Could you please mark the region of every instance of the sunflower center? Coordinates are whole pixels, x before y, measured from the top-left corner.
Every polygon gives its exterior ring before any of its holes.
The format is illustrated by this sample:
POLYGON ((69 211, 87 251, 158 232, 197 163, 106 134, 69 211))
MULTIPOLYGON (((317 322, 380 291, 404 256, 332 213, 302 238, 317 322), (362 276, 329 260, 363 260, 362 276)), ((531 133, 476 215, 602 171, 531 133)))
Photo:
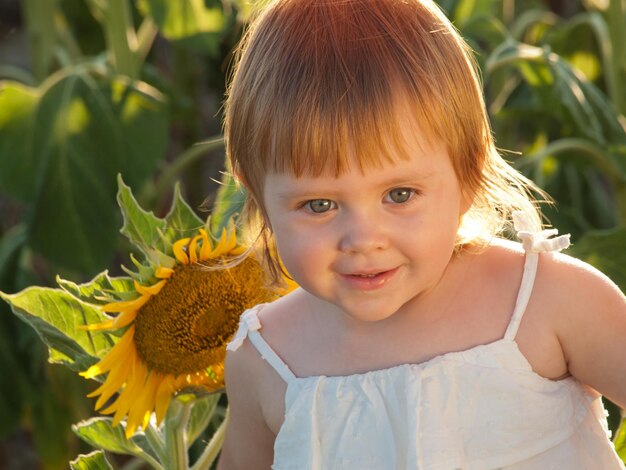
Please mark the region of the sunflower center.
POLYGON ((178 265, 164 287, 141 308, 135 320, 135 342, 138 354, 151 370, 176 375, 198 372, 223 361, 226 345, 238 327, 239 318, 243 311, 259 303, 273 300, 277 296, 264 287, 262 270, 255 258, 249 257, 235 267, 225 270, 210 270, 200 264, 178 265))

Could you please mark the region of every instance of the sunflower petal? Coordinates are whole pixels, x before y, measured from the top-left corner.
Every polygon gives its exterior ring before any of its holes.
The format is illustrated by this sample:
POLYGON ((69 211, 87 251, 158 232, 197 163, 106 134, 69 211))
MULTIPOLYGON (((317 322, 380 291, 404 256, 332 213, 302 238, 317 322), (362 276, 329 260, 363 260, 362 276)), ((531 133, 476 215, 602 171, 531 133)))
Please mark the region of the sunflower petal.
POLYGON ((113 323, 114 325, 114 321, 113 319, 100 323, 96 324, 80 325, 78 327, 80 330, 95 331, 109 330, 114 328, 113 323))
POLYGON ((201 261, 205 261, 211 257, 212 250, 212 246, 207 233, 203 228, 199 229, 202 239, 202 244, 199 257, 201 261))
POLYGON ((129 410, 127 422, 133 424, 135 428, 129 428, 127 425, 127 432, 131 433, 126 437, 130 437, 138 426, 146 427, 153 409, 154 409, 156 387, 154 374, 148 373, 146 380, 139 392, 135 397, 132 405, 129 410))
POLYGON ((143 295, 135 299, 128 301, 113 302, 104 305, 99 308, 105 312, 123 312, 136 310, 140 309, 149 299, 151 297, 147 295, 143 295))
POLYGON ((190 261, 190 263, 197 263, 198 259, 198 255, 197 250, 198 250, 197 245, 198 240, 201 238, 201 234, 197 236, 193 237, 189 245, 188 250, 188 254, 190 261))
POLYGON ((131 370, 129 374, 127 383, 115 402, 107 408, 101 411, 103 414, 109 414, 114 411, 113 426, 115 426, 126 416, 133 404, 135 398, 140 391, 146 380, 147 370, 140 361, 139 357, 135 355, 132 359, 131 370))
POLYGON ((144 286, 140 284, 136 281, 134 281, 135 288, 140 294, 153 296, 158 294, 162 288, 163 288, 167 281, 164 279, 156 283, 151 286, 144 286))
POLYGON ((226 229, 224 228, 223 227, 222 232, 220 238, 216 245, 214 249, 211 253, 210 258, 216 258, 220 256, 225 253, 226 253, 227 233, 226 229))
POLYGON ((122 337, 114 347, 105 355, 103 359, 85 371, 78 374, 84 377, 90 379, 102 374, 108 371, 118 363, 123 361, 128 356, 129 348, 132 347, 132 342, 134 334, 134 327, 131 327, 122 337))
POLYGON ((183 247, 189 243, 189 238, 183 238, 173 243, 172 248, 175 256, 178 261, 182 264, 189 264, 189 258, 183 247))
POLYGON ((112 368, 103 384, 93 392, 88 395, 88 397, 94 397, 100 395, 94 407, 94 409, 98 410, 103 407, 112 396, 123 388, 124 385, 128 378, 129 370, 127 366, 127 362, 121 361, 117 366, 112 368))
POLYGON ((155 408, 157 425, 161 423, 165 416, 170 403, 175 392, 174 381, 171 375, 164 376, 160 374, 161 382, 157 390, 155 400, 155 408))
POLYGON ((136 318, 138 312, 134 311, 129 312, 125 312, 116 317, 113 321, 113 325, 115 329, 120 329, 132 323, 136 318))
POLYGON ((174 269, 161 266, 159 266, 156 271, 155 276, 156 277, 160 279, 167 279, 171 277, 174 272, 174 269))

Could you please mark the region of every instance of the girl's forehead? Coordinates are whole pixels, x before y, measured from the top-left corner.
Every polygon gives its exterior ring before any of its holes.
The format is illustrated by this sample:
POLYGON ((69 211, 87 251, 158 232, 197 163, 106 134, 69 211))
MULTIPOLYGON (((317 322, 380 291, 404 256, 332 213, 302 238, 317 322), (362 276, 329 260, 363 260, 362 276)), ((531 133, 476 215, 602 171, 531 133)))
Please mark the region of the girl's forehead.
POLYGON ((297 139, 289 138, 285 145, 281 145, 280 134, 276 136, 275 154, 267 160, 266 172, 287 173, 299 177, 337 177, 355 170, 364 174, 377 171, 390 165, 395 166, 419 156, 446 154, 447 142, 437 136, 427 123, 420 123, 420 118, 405 105, 395 107, 382 125, 382 119, 376 119, 381 126, 363 127, 360 123, 347 120, 342 132, 335 132, 337 128, 331 127, 325 133, 323 129, 316 128, 306 131, 297 139))
POLYGON ((357 154, 353 154, 347 159, 347 163, 340 172, 305 172, 298 174, 292 171, 270 171, 266 174, 265 183, 266 190, 273 191, 281 188, 288 188, 288 193, 295 193, 306 191, 311 188, 322 188, 326 190, 353 189, 358 191, 367 187, 386 187, 410 182, 416 184, 426 181, 438 175, 445 174, 450 174, 454 172, 450 158, 445 145, 441 144, 434 146, 409 146, 401 152, 389 151, 389 159, 379 159, 375 164, 369 160, 365 166, 358 158, 357 154))

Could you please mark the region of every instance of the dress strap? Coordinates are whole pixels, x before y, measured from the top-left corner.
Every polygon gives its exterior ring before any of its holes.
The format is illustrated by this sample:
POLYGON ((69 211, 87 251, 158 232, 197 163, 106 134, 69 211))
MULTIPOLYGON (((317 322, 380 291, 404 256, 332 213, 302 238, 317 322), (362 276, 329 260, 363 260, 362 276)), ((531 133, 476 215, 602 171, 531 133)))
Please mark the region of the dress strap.
POLYGON ((261 304, 248 310, 241 315, 240 320, 239 327, 232 340, 227 346, 227 350, 236 351, 243 343, 246 337, 247 337, 262 357, 280 376, 287 383, 297 378, 289 368, 263 338, 259 332, 261 325, 258 316, 258 312, 263 305, 261 304))
POLYGON ((539 231, 533 230, 533 225, 531 220, 526 213, 517 210, 513 215, 514 226, 517 232, 517 236, 521 241, 526 254, 522 279, 511 320, 504 336, 507 339, 513 340, 516 335, 530 298, 534 284, 538 265, 539 253, 543 252, 558 251, 567 248, 570 244, 570 235, 568 234, 557 236, 559 230, 555 229, 543 230, 539 231))

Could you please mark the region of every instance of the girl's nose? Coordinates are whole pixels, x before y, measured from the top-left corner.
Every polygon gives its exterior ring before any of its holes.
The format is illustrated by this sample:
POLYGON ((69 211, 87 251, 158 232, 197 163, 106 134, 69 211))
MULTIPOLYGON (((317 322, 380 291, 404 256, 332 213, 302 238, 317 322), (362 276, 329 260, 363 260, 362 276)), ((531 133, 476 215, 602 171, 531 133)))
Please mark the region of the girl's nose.
POLYGON ((372 251, 386 249, 389 245, 389 240, 386 234, 387 227, 381 219, 370 214, 352 214, 341 222, 341 230, 342 234, 339 244, 339 251, 346 253, 366 253, 372 251))

